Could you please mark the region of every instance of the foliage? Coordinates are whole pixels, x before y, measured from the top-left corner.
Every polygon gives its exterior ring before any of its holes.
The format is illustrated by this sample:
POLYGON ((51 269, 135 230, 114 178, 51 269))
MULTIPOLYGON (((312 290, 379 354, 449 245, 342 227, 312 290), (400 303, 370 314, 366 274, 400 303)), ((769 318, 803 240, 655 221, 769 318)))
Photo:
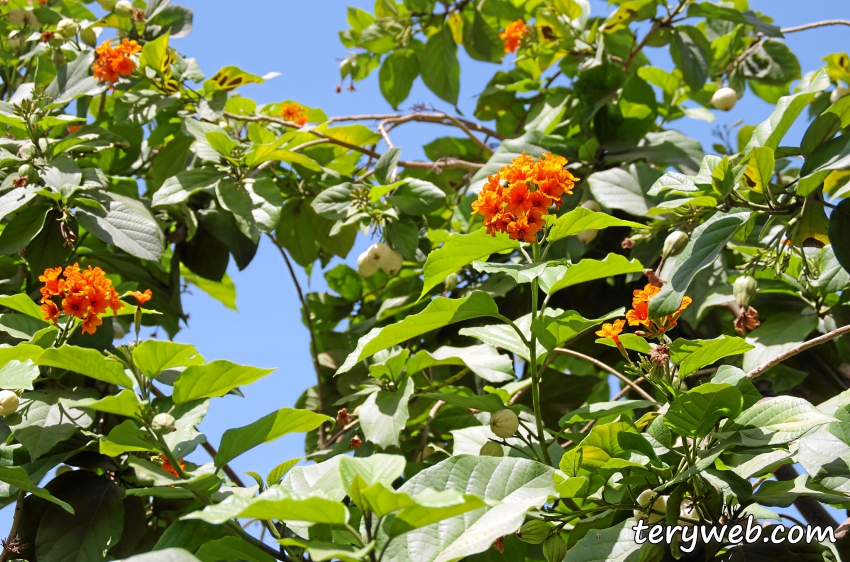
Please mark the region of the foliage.
MULTIPOLYGON (((340 75, 354 83, 376 72, 382 94, 394 109, 404 104, 417 77, 439 98, 456 105, 462 78, 457 49, 478 61, 506 63, 479 94, 473 119, 416 106, 410 113, 330 117, 293 99, 260 106, 236 90, 268 79, 229 65, 208 78, 175 46, 192 29, 192 12, 167 1, 8 0, 1 5, 0 167, 0 405, 3 435, 0 504, 17 506, 1 560, 368 560, 661 560, 682 557, 679 542, 646 551, 632 540, 635 517, 703 525, 777 516, 770 509, 796 505, 812 525, 836 525, 819 504, 850 508, 850 391, 847 383, 850 262, 850 208, 847 203, 850 63, 845 53, 827 54, 824 67, 804 74, 782 35, 817 28, 824 22, 784 30, 741 0, 716 4, 691 0, 612 0, 609 16, 592 15, 588 0, 376 1, 373 13, 349 7, 340 75), (324 276, 331 293, 299 292, 317 381, 295 403, 225 433, 217 452, 197 428, 215 400, 272 373, 269 369, 205 359, 192 345, 140 337, 140 326, 157 326, 172 339, 187 318, 180 296, 189 283, 234 309, 236 288, 226 273, 231 258, 240 270, 250 266, 262 237, 278 247, 297 285, 294 265, 324 276), (774 105, 769 119, 721 132, 713 154, 672 127, 681 119, 711 120, 728 88, 774 105), (305 459, 285 459, 250 486, 227 463, 289 433, 305 433, 305 459), (428 161, 406 160, 390 136, 394 127, 417 122, 440 124, 457 132, 423 146, 428 161), (798 147, 784 138, 805 111, 810 123, 798 147), (652 48, 669 51, 675 67, 669 72, 653 65, 652 48), (351 266, 357 236, 371 236, 376 243, 351 266), (202 444, 212 459, 201 466, 183 460, 202 444), (258 520, 266 543, 239 524, 258 520), (610 397, 609 374, 622 388, 610 397)), ((848 545, 787 543, 779 556, 834 560, 848 545)), ((748 560, 748 546, 698 544, 699 560, 748 560)))

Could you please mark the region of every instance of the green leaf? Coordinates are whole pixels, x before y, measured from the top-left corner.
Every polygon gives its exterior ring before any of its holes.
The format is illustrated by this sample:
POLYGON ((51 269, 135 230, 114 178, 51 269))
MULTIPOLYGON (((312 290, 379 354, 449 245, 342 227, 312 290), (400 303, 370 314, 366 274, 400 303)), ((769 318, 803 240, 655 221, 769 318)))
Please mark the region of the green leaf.
POLYGON ((473 269, 480 272, 493 274, 496 273, 502 273, 511 277, 518 283, 529 283, 540 276, 547 267, 546 262, 528 264, 498 263, 491 263, 475 261, 472 264, 473 269))
POLYGON ((276 558, 248 542, 243 537, 227 536, 204 544, 198 550, 195 555, 202 562, 238 561, 247 562, 276 562, 276 558))
POLYGON ((509 381, 515 379, 512 360, 509 356, 501 354, 494 348, 488 345, 475 345, 462 348, 446 346, 442 346, 434 351, 422 350, 409 359, 405 365, 405 369, 408 374, 413 374, 437 366, 457 365, 467 367, 475 374, 488 382, 497 383, 509 381))
POLYGON ((183 516, 184 520, 198 519, 216 525, 220 525, 233 518, 246 518, 268 520, 302 521, 335 525, 344 525, 348 520, 348 511, 342 503, 318 497, 303 497, 278 486, 269 488, 258 496, 244 497, 235 494, 227 497, 221 503, 206 506, 203 510, 191 512, 183 516))
POLYGON ((15 416, 6 417, 6 422, 9 426, 14 436, 26 449, 30 454, 30 458, 34 460, 49 452, 53 447, 71 437, 80 428, 87 428, 93 420, 86 412, 59 404, 59 397, 54 393, 43 391, 28 392, 21 402, 21 406, 15 416))
POLYGON ((743 397, 743 408, 748 409, 762 398, 761 394, 747 377, 744 371, 736 367, 729 365, 721 365, 715 374, 711 379, 710 382, 719 384, 723 383, 730 384, 738 388, 743 397))
POLYGON ((527 509, 542 506, 555 492, 553 481, 554 470, 549 467, 526 459, 506 457, 501 458, 470 456, 459 456, 450 458, 417 474, 406 482, 398 491, 414 496, 428 489, 443 490, 451 488, 463 494, 472 494, 496 506, 480 508, 452 518, 411 531, 393 540, 386 549, 385 559, 399 562, 427 560, 442 561, 457 560, 489 549, 495 539, 515 532, 522 525, 527 509))
POLYGON ((585 230, 599 230, 611 227, 627 227, 635 229, 643 229, 647 226, 634 222, 616 218, 606 213, 593 211, 583 207, 578 207, 557 218, 548 235, 548 240, 551 242, 577 234, 585 230))
POLYGON ((801 151, 804 157, 808 158, 814 150, 832 138, 842 129, 850 125, 850 96, 844 96, 831 106, 814 120, 809 127, 806 132, 801 143, 801 151))
POLYGON ((734 418, 741 412, 743 405, 743 398, 740 391, 735 387, 727 384, 705 383, 679 396, 673 401, 664 417, 664 423, 671 430, 681 435, 693 438, 699 438, 704 437, 710 433, 717 422, 723 418, 734 418))
POLYGON ((253 216, 253 202, 249 193, 243 186, 234 181, 223 180, 216 183, 215 190, 217 198, 221 206, 232 214, 240 231, 254 243, 258 242, 260 234, 259 230, 253 216))
POLYGON ((30 359, 23 362, 16 360, 11 360, 4 364, 0 371, 0 388, 16 390, 18 389, 33 390, 33 381, 40 375, 39 370, 30 359))
POLYGON ((561 427, 584 421, 618 415, 622 413, 649 407, 653 404, 646 400, 623 400, 621 401, 597 402, 572 411, 567 414, 561 419, 559 423, 561 427))
POLYGON ((318 215, 329 220, 342 220, 346 219, 349 213, 349 209, 353 207, 355 200, 352 192, 357 186, 354 184, 346 182, 326 188, 313 199, 311 206, 318 215))
POLYGON ((106 212, 90 208, 86 209, 78 208, 76 212, 76 218, 83 227, 104 242, 114 245, 135 257, 145 260, 160 261, 165 243, 165 237, 158 223, 142 202, 114 193, 105 193, 99 199, 106 209, 106 212))
POLYGON ((375 541, 371 542, 364 547, 359 549, 354 546, 333 542, 307 541, 295 538, 287 538, 283 539, 277 539, 279 543, 285 546, 296 546, 304 549, 309 553, 311 561, 320 562, 340 561, 343 562, 360 562, 366 559, 369 553, 373 551, 375 546, 375 541))
POLYGON ((111 429, 108 436, 101 438, 99 442, 99 452, 108 456, 115 457, 127 452, 142 451, 158 451, 159 449, 148 432, 137 426, 135 422, 131 420, 125 420, 125 421, 111 429))
POLYGON ((437 392, 428 392, 421 395, 425 397, 443 401, 449 404, 463 408, 469 408, 481 411, 494 412, 505 409, 505 406, 501 399, 498 395, 494 394, 468 396, 459 394, 453 394, 437 392))
POLYGON ((780 142, 800 113, 818 93, 826 89, 831 83, 824 70, 820 70, 806 87, 794 94, 782 97, 777 104, 773 112, 769 118, 756 127, 748 143, 742 152, 742 156, 746 157, 752 149, 758 146, 770 147, 775 151, 778 147, 780 142))
POLYGON ((671 36, 671 55, 677 69, 681 71, 685 82, 693 92, 697 92, 702 90, 708 77, 711 60, 712 49, 703 32, 694 27, 685 25, 676 25, 671 36))
POLYGON ((549 296, 562 289, 592 280, 603 279, 627 273, 638 273, 643 271, 644 267, 637 259, 630 260, 624 256, 611 253, 603 260, 584 259, 577 263, 569 266, 564 273, 555 279, 549 279, 545 273, 541 278, 541 287, 549 296))
POLYGON ((778 27, 770 24, 759 18, 757 14, 749 10, 740 11, 734 8, 717 6, 708 2, 700 2, 702 3, 690 5, 687 13, 688 17, 702 17, 729 21, 753 26, 757 30, 770 37, 783 37, 782 33, 778 27))
POLYGON ((446 194, 432 183, 417 179, 409 178, 386 199, 389 203, 399 208, 403 213, 411 215, 423 215, 438 209, 446 203, 446 194))
POLYGON ((189 199, 190 196, 201 191, 209 191, 213 189, 216 183, 223 178, 224 174, 213 168, 204 167, 196 169, 182 171, 164 181, 161 187, 153 194, 151 206, 155 208, 168 205, 176 205, 189 199))
POLYGON ((207 279, 194 274, 186 268, 181 266, 181 276, 185 282, 194 285, 199 288, 212 298, 218 301, 228 308, 235 311, 238 310, 236 304, 236 290, 235 285, 232 279, 229 275, 225 274, 220 282, 207 279))
POLYGON ((490 295, 476 290, 468 296, 461 299, 435 298, 422 312, 408 317, 398 323, 381 328, 375 328, 360 338, 355 349, 346 359, 344 363, 337 371, 337 375, 348 371, 362 360, 367 358, 382 350, 433 330, 461 321, 487 316, 497 316, 498 308, 490 295))
POLYGON ((0 197, 0 218, 4 217, 20 208, 36 196, 38 188, 16 188, 9 191, 0 197))
POLYGON ((833 417, 825 414, 803 399, 790 396, 778 396, 763 399, 750 408, 744 411, 729 424, 723 427, 723 433, 737 431, 741 434, 745 444, 784 444, 797 439, 818 427, 837 420, 833 417))
POLYGON ((245 452, 261 444, 275 440, 289 433, 298 432, 308 432, 317 428, 326 421, 334 421, 330 417, 306 410, 287 408, 282 408, 246 426, 225 431, 217 454, 214 459, 217 467, 221 466, 245 452))
POLYGON ((5 227, 0 235, 0 254, 4 255, 17 253, 24 249, 42 231, 50 207, 46 205, 36 205, 26 208, 15 216, 5 227))
POLYGON ((220 90, 232 91, 238 87, 248 84, 257 83, 262 83, 266 80, 258 76, 246 72, 235 66, 225 66, 209 79, 203 82, 204 94, 208 96, 213 92, 220 90))
POLYGON ((499 31, 488 25, 480 10, 476 9, 471 11, 465 10, 461 13, 464 17, 463 28, 463 45, 468 55, 475 60, 487 62, 500 62, 504 55, 504 45, 499 36, 499 31))
POLYGON ((292 468, 301 461, 303 460, 303 457, 296 457, 296 458, 285 461, 279 464, 272 469, 267 476, 266 483, 268 486, 272 486, 280 482, 280 481, 286 474, 292 468))
POLYGON ((456 53, 457 49, 449 25, 443 25, 440 31, 429 38, 419 58, 420 71, 424 84, 441 99, 454 105, 457 104, 460 87, 460 69, 456 53))
POLYGON ((654 205, 645 197, 648 191, 662 174, 657 170, 641 163, 631 165, 627 168, 623 167, 613 168, 592 174, 588 179, 588 184, 595 199, 602 205, 608 208, 622 210, 634 216, 648 216, 650 208, 654 205))
POLYGON ((30 340, 38 332, 50 326, 43 320, 39 320, 26 315, 13 313, 0 314, 0 330, 17 339, 30 340))
POLYGON ((128 388, 133 388, 134 384, 132 380, 125 372, 122 364, 117 361, 106 358, 99 352, 93 349, 68 345, 64 345, 58 348, 45 349, 35 362, 39 365, 60 368, 79 373, 104 382, 128 388))
POLYGON ((275 370, 240 365, 224 360, 216 360, 203 365, 191 365, 181 373, 174 385, 173 398, 176 405, 200 398, 223 396, 229 391, 241 385, 246 385, 266 376, 275 370))
POLYGON ((582 464, 583 468, 597 469, 603 466, 611 459, 622 457, 628 453, 620 446, 618 435, 624 432, 639 433, 630 422, 617 421, 611 423, 595 426, 581 443, 582 455, 582 464))
POLYGON ((95 59, 95 51, 88 51, 67 64, 62 66, 58 69, 55 77, 45 90, 45 93, 50 100, 50 105, 55 107, 64 105, 81 96, 93 96, 106 90, 107 85, 96 80, 91 74, 91 69, 95 59))
POLYGON ((0 305, 22 313, 33 318, 44 321, 44 315, 39 306, 26 294, 22 294, 0 296, 0 305))
POLYGON ((541 315, 532 322, 532 332, 537 335, 541 344, 550 351, 583 332, 604 322, 625 315, 625 309, 621 307, 597 319, 589 319, 585 318, 575 311, 567 311, 557 315, 541 315))
POLYGON ((159 73, 163 71, 163 66, 166 60, 168 49, 169 33, 167 32, 152 41, 147 42, 143 47, 139 60, 139 67, 144 68, 149 67, 159 73))
POLYGON ((649 301, 649 318, 659 318, 673 313, 678 309, 687 290, 696 274, 713 263, 717 257, 738 230, 751 217, 749 212, 717 213, 694 230, 687 246, 682 252, 667 261, 662 271, 662 279, 666 276, 668 281, 657 295, 649 301))
POLYGON ((424 268, 424 284, 420 299, 434 287, 443 282, 448 275, 471 263, 476 260, 487 258, 490 254, 518 248, 518 243, 504 234, 500 234, 494 237, 486 233, 483 228, 469 234, 454 233, 445 241, 441 247, 429 253, 424 268))
MULTIPOLYGON (((504 323, 497 324, 471 328, 464 328, 459 331, 460 335, 466 335, 474 337, 490 345, 501 348, 516 354, 529 361, 529 349, 522 341, 515 330, 510 326, 504 323)), ((526 340, 530 340, 532 319, 530 313, 514 321, 514 323, 524 335, 526 340)), ((537 348, 537 356, 540 357, 545 354, 547 349, 538 341, 537 348)), ((556 316, 557 312, 548 308, 544 313, 556 316)))
POLYGON ((108 395, 101 399, 89 398, 84 398, 76 400, 64 398, 60 400, 61 404, 74 408, 87 409, 119 415, 141 420, 145 406, 133 391, 128 389, 124 389, 115 395, 108 395))
POLYGON ((398 390, 393 392, 381 390, 371 394, 359 408, 360 425, 367 440, 384 449, 395 446, 399 446, 399 435, 404 428, 409 416, 408 401, 416 388, 412 378, 407 377, 398 390))
POLYGON ((828 233, 836 259, 841 265, 845 271, 850 272, 850 199, 843 199, 832 212, 830 217, 828 233))
POLYGON ((401 152, 400 147, 392 147, 382 154, 376 163, 374 169, 374 174, 376 179, 383 184, 390 183, 392 177, 397 167, 401 152))
POLYGON ((636 543, 634 530, 635 522, 630 518, 612 527, 603 530, 593 531, 588 533, 570 548, 563 562, 625 562, 634 558, 634 554, 641 550, 641 545, 636 543))
POLYGON ((679 377, 683 378, 695 372, 701 368, 712 364, 718 360, 729 356, 741 354, 754 348, 742 338, 723 335, 711 340, 691 340, 677 339, 670 347, 671 360, 679 367, 679 377))
POLYGON ((65 483, 56 493, 73 507, 74 515, 51 505, 44 513, 39 523, 34 545, 35 555, 41 560, 102 560, 108 550, 120 540, 124 524, 123 489, 106 476, 99 476, 87 471, 76 471, 59 480, 57 487, 65 483))
POLYGON ((796 312, 783 312, 772 316, 749 334, 745 341, 755 347, 744 354, 743 367, 744 371, 750 371, 780 354, 798 345, 817 327, 818 319, 816 315, 802 315, 796 312))
MULTIPOLYGON (((470 494, 461 494, 453 490, 425 490, 413 496, 384 488, 393 495, 409 498, 413 505, 408 505, 406 501, 397 502, 401 505, 401 510, 391 516, 382 526, 387 533, 389 537, 397 537, 409 532, 468 512, 477 509, 485 507, 485 503, 477 496, 470 494)), ((380 484, 375 484, 369 488, 383 486, 380 484)))
MULTIPOLYGON (((635 334, 624 333, 619 336, 620 341, 624 348, 646 354, 650 354, 653 348, 646 339, 635 334)), ((600 338, 595 341, 595 343, 609 346, 610 347, 616 347, 616 344, 612 338, 600 338)))
POLYGON ((50 492, 33 484, 30 477, 24 469, 18 466, 4 466, 0 465, 0 482, 4 482, 19 489, 30 493, 36 496, 59 506, 70 514, 74 514, 74 509, 67 503, 54 497, 50 492))
POLYGON ((395 50, 385 57, 379 71, 379 84, 381 92, 385 99, 395 110, 408 97, 414 81, 419 74, 419 55, 415 49, 409 48, 395 50))
POLYGON ((194 346, 171 341, 155 340, 151 339, 143 342, 133 349, 133 360, 136 366, 149 378, 154 378, 164 371, 171 368, 203 364, 204 360, 198 353, 194 346))
POLYGON ((744 76, 757 81, 756 83, 771 86, 785 86, 787 91, 787 84, 801 77, 800 64, 797 58, 786 44, 775 39, 768 39, 759 43, 755 50, 748 55, 741 64, 744 76))

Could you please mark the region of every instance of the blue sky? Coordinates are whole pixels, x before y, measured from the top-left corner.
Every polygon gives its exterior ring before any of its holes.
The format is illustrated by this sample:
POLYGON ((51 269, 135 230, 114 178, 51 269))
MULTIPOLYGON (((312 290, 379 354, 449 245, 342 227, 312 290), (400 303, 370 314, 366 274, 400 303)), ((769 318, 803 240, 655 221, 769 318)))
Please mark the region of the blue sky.
MULTIPOLYGON (((195 57, 208 77, 225 65, 236 65, 259 76, 275 70, 282 75, 263 84, 244 87, 239 93, 263 103, 292 99, 309 106, 321 107, 328 116, 392 111, 378 90, 377 75, 356 85, 356 92, 333 92, 339 82, 338 63, 348 53, 338 40, 337 32, 346 28, 346 4, 371 10, 373 2, 328 0, 238 0, 173 0, 194 10, 194 30, 190 36, 172 43, 185 55, 195 57)), ((293 405, 304 389, 316 383, 310 358, 308 333, 300 321, 299 305, 294 287, 278 251, 264 240, 254 261, 244 272, 229 271, 237 287, 239 313, 229 310, 197 290, 186 296, 184 307, 192 315, 188 326, 175 339, 194 344, 208 360, 221 358, 244 364, 279 368, 268 377, 242 389, 245 398, 230 396, 215 400, 200 428, 217 447, 225 429, 245 425, 279 408, 293 405)), ((750 8, 771 14, 780 26, 791 26, 818 20, 850 17, 848 0, 820 0, 803 3, 796 0, 750 0, 750 8)), ((804 72, 821 67, 821 57, 850 46, 850 27, 835 27, 789 35, 787 42, 799 57, 804 72)), ((231 463, 238 473, 251 470, 263 475, 280 462, 303 455, 302 435, 292 435, 252 450, 231 463)), ((704 148, 710 151, 712 126, 741 120, 756 125, 769 115, 770 107, 749 93, 730 114, 720 114, 713 125, 700 121, 680 120, 673 126, 702 141, 704 148)), ((471 117, 476 95, 499 67, 469 60, 461 50, 462 79, 459 106, 464 114, 471 117)), ((424 158, 421 147, 432 138, 454 133, 432 124, 408 124, 394 132, 394 142, 402 148, 405 159, 424 158)), ((404 108, 422 101, 438 109, 451 110, 417 81, 404 108)), ((311 290, 325 290, 323 279, 316 271, 311 282, 301 273, 300 282, 311 290)), ((657 65, 668 69, 671 64, 664 48, 648 51, 657 65)), ((607 2, 591 0, 593 15, 608 14, 607 2)), ((369 242, 360 238, 348 261, 352 263, 369 242)), ((806 127, 800 124, 789 133, 789 140, 799 138, 806 127)), ((11 510, 0 511, 0 526, 7 527, 11 510)), ((208 462, 202 450, 189 458, 199 463, 208 462)))

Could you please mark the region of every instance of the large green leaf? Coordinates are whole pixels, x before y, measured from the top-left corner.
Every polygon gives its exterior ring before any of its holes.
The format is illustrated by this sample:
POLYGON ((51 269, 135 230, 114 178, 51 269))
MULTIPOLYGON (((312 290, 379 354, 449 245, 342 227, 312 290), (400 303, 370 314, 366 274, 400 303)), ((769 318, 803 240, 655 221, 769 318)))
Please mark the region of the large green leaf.
POLYGON ((379 84, 381 92, 393 108, 397 108, 408 97, 414 81, 419 73, 419 56, 416 49, 409 48, 404 49, 397 49, 385 57, 379 71, 379 84))
POLYGON ((505 405, 497 394, 477 395, 472 395, 452 394, 437 392, 422 393, 422 396, 438 400, 442 400, 447 403, 463 408, 468 408, 481 411, 494 412, 505 409, 505 405))
POLYGON ((624 167, 613 168, 591 174, 588 180, 588 185, 595 199, 602 205, 608 208, 622 210, 634 216, 648 216, 653 203, 646 197, 649 190, 662 174, 658 170, 643 163, 639 163, 624 167))
POLYGON ((671 430, 681 435, 693 438, 703 437, 709 434, 717 422, 723 418, 733 418, 741 412, 743 405, 743 398, 740 391, 736 387, 727 384, 705 383, 681 395, 672 402, 668 411, 664 416, 664 423, 671 430))
POLYGON ((643 271, 644 267, 637 259, 630 260, 624 256, 612 253, 602 260, 585 259, 575 264, 568 266, 563 274, 554 279, 550 279, 545 272, 541 279, 541 287, 546 293, 551 295, 560 290, 571 286, 589 281, 608 278, 618 275, 629 273, 638 273, 643 271))
POLYGON ((196 169, 182 171, 164 181, 163 185, 152 195, 152 207, 157 207, 169 205, 176 205, 187 200, 193 194, 204 190, 211 191, 217 182, 223 178, 224 174, 213 168, 204 167, 196 169))
POLYGON ((39 306, 26 294, 22 294, 0 296, 0 305, 22 313, 35 319, 44 320, 44 315, 39 306))
POLYGON ((632 559, 637 552, 641 549, 641 545, 636 543, 633 528, 636 523, 633 519, 628 519, 612 527, 588 533, 570 548, 563 562, 625 562, 632 559))
POLYGON ((457 104, 460 87, 460 69, 456 54, 457 49, 449 25, 443 25, 440 31, 429 38, 419 58, 419 67, 424 84, 441 99, 452 104, 457 104))
POLYGON ((416 388, 412 378, 408 377, 400 384, 400 388, 395 391, 389 391, 381 390, 371 394, 359 408, 360 425, 367 440, 384 449, 394 446, 399 446, 399 435, 404 428, 409 416, 408 401, 416 388))
POLYGON ((424 268, 424 285, 420 298, 437 285, 443 282, 448 275, 469 264, 476 260, 480 260, 498 252, 518 248, 518 243, 504 234, 500 234, 494 237, 486 233, 483 228, 469 234, 454 233, 445 241, 441 247, 429 253, 424 268))
POLYGON ((69 63, 58 68, 55 78, 47 87, 45 93, 53 106, 64 105, 81 96, 91 96, 106 91, 107 85, 95 79, 91 74, 91 70, 95 57, 94 51, 87 51, 69 63))
POLYGON ((124 422, 112 428, 107 437, 101 437, 99 444, 99 452, 105 455, 115 457, 127 452, 144 451, 158 451, 158 446, 149 433, 140 427, 133 420, 125 420, 124 422))
POLYGON ((142 202, 114 193, 108 193, 99 198, 101 203, 106 210, 104 211, 90 207, 85 209, 79 207, 76 212, 76 218, 83 227, 104 242, 111 244, 137 258, 159 262, 165 246, 165 237, 158 223, 142 202))
POLYGON ((522 524, 527 510, 544 504, 555 492, 553 481, 554 470, 537 462, 524 459, 507 457, 501 458, 470 456, 463 455, 451 458, 420 472, 398 490, 414 496, 428 489, 441 490, 452 489, 465 494, 473 494, 488 502, 500 502, 492 508, 483 507, 444 521, 413 530, 393 540, 387 548, 385 559, 401 562, 427 560, 438 562, 453 561, 489 549, 495 539, 515 532, 522 524))
POLYGON ((826 142, 833 138, 840 130, 850 125, 850 97, 844 96, 813 120, 806 132, 801 143, 801 151, 807 159, 812 153, 816 149, 826 142))
POLYGON ((418 215, 427 214, 443 206, 446 202, 446 194, 431 182, 412 178, 408 178, 387 197, 387 201, 398 208, 404 213, 411 215, 418 215))
POLYGON ((272 519, 344 525, 348 519, 347 508, 340 502, 317 497, 308 497, 293 493, 278 485, 268 489, 258 496, 246 497, 233 494, 217 504, 209 505, 202 510, 189 513, 182 519, 197 519, 214 524, 221 524, 233 518, 272 519))
POLYGON ((3 482, 55 504, 61 507, 69 513, 73 514, 74 510, 69 504, 56 498, 46 490, 38 487, 33 484, 30 477, 24 469, 18 466, 6 466, 0 465, 0 482, 3 482))
POLYGON ((679 307, 691 282, 697 273, 712 264, 718 255, 738 230, 750 217, 750 212, 740 212, 736 213, 717 213, 694 230, 688 244, 681 253, 668 260, 662 271, 662 278, 667 277, 667 282, 659 293, 649 301, 649 318, 658 318, 674 313, 679 307))
POLYGON ((685 82, 693 92, 698 92, 702 90, 708 77, 712 52, 711 47, 703 32, 694 27, 686 25, 679 25, 674 28, 671 39, 671 47, 670 52, 677 69, 681 71, 685 82))
POLYGON ((25 187, 23 188, 16 188, 9 191, 0 197, 0 219, 20 208, 36 196, 38 189, 25 187))
POLYGON ((409 359, 405 365, 406 372, 412 374, 435 366, 454 365, 467 367, 475 374, 483 379, 495 383, 504 382, 515 379, 512 360, 509 356, 501 354, 494 348, 488 345, 476 345, 462 348, 443 346, 434 351, 422 350, 409 359))
POLYGON ((511 263, 490 263, 477 261, 472 264, 473 269, 480 272, 493 274, 500 273, 507 275, 514 279, 518 283, 529 283, 540 276, 547 267, 546 263, 517 264, 511 263))
POLYGON ((0 314, 0 330, 6 333, 13 338, 25 340, 31 340, 36 333, 50 327, 44 320, 39 320, 23 314, 9 313, 5 314, 0 314))
POLYGON ((543 314, 533 321, 531 328, 533 333, 537 336, 539 341, 546 349, 551 350, 585 331, 606 321, 623 316, 626 310, 622 307, 594 320, 585 318, 575 311, 568 311, 555 315, 543 314))
POLYGON ((612 416, 625 412, 649 407, 653 403, 646 400, 622 400, 618 401, 600 402, 587 405, 572 411, 565 415, 560 421, 560 426, 566 426, 574 423, 612 416))
POLYGON ((82 374, 95 379, 127 388, 132 388, 134 384, 131 378, 125 372, 123 365, 117 361, 110 359, 93 349, 68 345, 64 345, 58 348, 45 349, 35 362, 39 365, 64 369, 82 374))
POLYGON ((410 316, 399 322, 383 328, 375 328, 359 339, 356 348, 346 359, 344 363, 337 371, 337 375, 347 372, 359 362, 382 350, 428 332, 456 322, 487 316, 497 316, 498 308, 490 294, 477 291, 462 299, 435 298, 421 313, 410 316))
POLYGON ((691 340, 677 339, 670 347, 671 361, 679 366, 679 376, 683 378, 705 366, 710 365, 722 358, 743 353, 754 347, 741 338, 723 335, 711 340, 691 340))
POLYGON ((702 17, 729 21, 742 24, 751 25, 764 34, 770 37, 782 37, 782 33, 779 27, 770 24, 761 19, 759 16, 750 10, 741 11, 730 7, 723 7, 707 2, 701 2, 699 3, 690 5, 687 13, 688 17, 702 17))
POLYGON ((221 466, 245 452, 263 443, 272 441, 289 433, 298 432, 308 432, 314 430, 326 421, 334 421, 330 417, 306 410, 287 408, 282 408, 246 426, 225 431, 217 454, 214 459, 216 466, 221 466))
POLYGON ((196 553, 197 558, 203 562, 237 561, 250 562, 275 562, 276 558, 240 537, 232 536, 228 536, 210 542, 204 543, 196 553))
POLYGON ((164 371, 171 368, 203 364, 204 360, 192 345, 169 341, 151 339, 143 342, 133 349, 133 361, 143 374, 150 378, 154 378, 164 371))
MULTIPOLYGON (((474 337, 487 344, 504 349, 516 354, 529 361, 529 350, 512 327, 502 323, 461 329, 460 334, 474 337)), ((526 339, 530 341, 532 320, 530 313, 514 321, 514 323, 524 335, 526 339)), ((545 347, 538 340, 537 347, 537 356, 540 357, 546 353, 545 347)), ((560 312, 548 308, 544 313, 552 316, 556 316, 560 312)))
POLYGON ((5 389, 18 389, 33 390, 33 381, 40 375, 39 370, 30 359, 23 362, 16 360, 11 360, 0 368, 0 388, 5 389))
POLYGON ((585 230, 599 230, 611 227, 626 227, 640 229, 646 228, 645 225, 631 221, 616 218, 606 213, 593 211, 584 207, 578 207, 556 219, 547 237, 550 242, 574 235, 585 230))
POLYGON ((48 213, 51 207, 47 205, 35 205, 24 209, 13 218, 5 227, 0 235, 0 255, 15 254, 24 249, 42 230, 48 213))
POLYGON ((229 391, 241 385, 249 384, 273 372, 275 369, 265 369, 256 367, 239 365, 225 360, 216 360, 204 365, 191 365, 181 373, 174 385, 173 398, 176 405, 200 398, 223 396, 229 391))
POLYGON ((133 556, 121 560, 120 562, 202 562, 189 552, 181 548, 167 548, 133 556))
POLYGON ((142 420, 145 404, 140 402, 135 392, 129 389, 125 389, 114 395, 108 395, 100 399, 92 398, 83 398, 75 400, 66 398, 62 398, 60 403, 68 407, 86 409, 120 415, 136 419, 142 420))
POLYGON ((788 350, 798 345, 817 327, 818 319, 816 315, 804 315, 794 312, 783 312, 770 317, 757 328, 749 333, 745 341, 755 347, 744 354, 743 363, 743 369, 748 372, 754 369, 783 352, 788 350))
POLYGON ((836 258, 846 272, 850 272, 850 199, 843 199, 832 212, 830 217, 828 234, 834 250, 836 258))
POLYGON ((739 431, 747 444, 782 444, 792 441, 825 424, 835 421, 834 417, 825 414, 803 399, 790 396, 779 396, 762 399, 752 407, 745 410, 730 424, 723 426, 723 432, 739 431))

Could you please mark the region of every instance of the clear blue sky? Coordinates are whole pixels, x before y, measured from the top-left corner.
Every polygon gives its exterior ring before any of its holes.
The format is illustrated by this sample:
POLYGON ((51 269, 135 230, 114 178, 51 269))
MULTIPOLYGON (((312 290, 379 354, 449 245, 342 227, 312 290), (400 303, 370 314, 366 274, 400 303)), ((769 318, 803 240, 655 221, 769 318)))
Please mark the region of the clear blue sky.
MULTIPOLYGON (((346 28, 346 4, 370 10, 373 2, 328 0, 238 0, 173 0, 194 10, 194 30, 190 36, 172 43, 185 55, 195 57, 208 77, 225 65, 236 65, 259 76, 275 70, 282 75, 264 84, 248 86, 238 91, 262 103, 292 99, 309 106, 322 107, 328 116, 392 111, 379 92, 376 75, 356 85, 357 92, 333 92, 339 81, 338 63, 348 53, 338 40, 337 32, 346 28)), ((244 388, 245 398, 231 396, 214 400, 201 429, 216 447, 225 429, 247 424, 276 409, 293 405, 305 388, 315 384, 307 332, 300 321, 299 305, 293 285, 277 250, 264 240, 253 263, 244 271, 230 270, 238 291, 237 314, 196 290, 185 298, 184 308, 192 314, 189 327, 178 334, 176 340, 193 343, 208 360, 220 358, 279 370, 262 380, 244 388)), ((819 0, 802 3, 797 0, 750 0, 751 8, 771 14, 782 27, 820 20, 850 17, 850 4, 845 0, 819 0)), ((789 35, 787 41, 800 59, 803 72, 820 67, 823 55, 850 47, 850 27, 835 27, 789 35)), ((282 461, 303 455, 302 435, 293 435, 254 449, 231 463, 237 472, 256 471, 263 475, 282 461)), ((469 60, 461 51, 462 78, 459 107, 471 117, 476 95, 498 67, 469 60)), ((402 147, 405 158, 423 158, 421 146, 430 139, 452 133, 432 124, 410 124, 400 128, 393 141, 402 147)), ((749 93, 732 113, 719 115, 715 125, 743 120, 754 125, 767 117, 770 108, 749 93)), ((710 150, 712 124, 684 119, 673 126, 700 140, 710 150)), ((403 108, 422 101, 439 109, 450 110, 418 81, 403 108)), ((664 49, 651 49, 650 55, 659 67, 670 68, 664 49)), ((591 0, 594 15, 609 13, 606 1, 591 0)), ((315 271, 309 290, 326 289, 320 273, 315 271)), ((0 529, 8 528, 11 510, 0 511, 0 529)), ((352 263, 368 242, 360 239, 348 261, 352 263)), ((190 458, 198 464, 209 461, 201 449, 190 458)), ((798 126, 788 135, 799 138, 805 128, 798 126)), ((301 283, 307 288, 307 278, 301 274, 301 283)))

